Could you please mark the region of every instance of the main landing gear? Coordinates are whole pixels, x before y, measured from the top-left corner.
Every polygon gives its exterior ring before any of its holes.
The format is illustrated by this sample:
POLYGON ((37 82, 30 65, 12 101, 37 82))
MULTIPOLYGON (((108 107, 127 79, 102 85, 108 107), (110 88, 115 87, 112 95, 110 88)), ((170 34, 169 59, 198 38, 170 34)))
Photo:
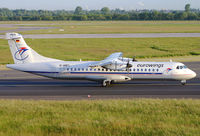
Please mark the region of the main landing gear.
POLYGON ((186 80, 181 80, 181 84, 184 85, 186 85, 186 80))
POLYGON ((103 87, 108 87, 111 83, 111 81, 109 80, 104 80, 102 84, 103 87))

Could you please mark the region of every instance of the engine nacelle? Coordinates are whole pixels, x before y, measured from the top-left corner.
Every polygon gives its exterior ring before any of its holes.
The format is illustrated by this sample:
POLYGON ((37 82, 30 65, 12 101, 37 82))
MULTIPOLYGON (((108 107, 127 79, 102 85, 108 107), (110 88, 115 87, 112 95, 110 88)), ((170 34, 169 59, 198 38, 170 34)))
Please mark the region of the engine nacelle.
POLYGON ((102 67, 112 70, 125 70, 126 68, 126 64, 110 64, 102 67))
POLYGON ((128 58, 120 57, 119 60, 123 62, 127 62, 126 63, 133 60, 131 59, 133 58, 128 58))
POLYGON ((113 61, 113 62, 114 63, 103 66, 105 68, 113 70, 125 70, 127 66, 127 62, 124 62, 118 59, 118 60, 113 61))
POLYGON ((118 82, 123 82, 131 80, 131 78, 127 76, 125 76, 113 75, 110 80, 115 83, 118 82))

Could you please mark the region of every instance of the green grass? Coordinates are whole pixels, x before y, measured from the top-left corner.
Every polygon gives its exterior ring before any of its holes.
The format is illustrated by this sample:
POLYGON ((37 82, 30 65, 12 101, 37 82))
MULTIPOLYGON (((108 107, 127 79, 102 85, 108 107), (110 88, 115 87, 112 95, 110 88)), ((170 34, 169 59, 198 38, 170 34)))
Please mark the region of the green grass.
POLYGON ((0 31, 4 31, 8 30, 17 29, 17 27, 10 28, 8 27, 0 27, 0 31))
POLYGON ((72 135, 83 136, 106 135, 120 135, 127 136, 131 135, 146 136, 175 136, 179 135, 184 136, 200 136, 200 100, 170 100, 148 99, 135 99, 133 100, 103 100, 65 101, 40 101, 0 100, 0 135, 3 136, 48 136, 46 135, 54 136, 61 135, 65 136, 72 135))
POLYGON ((0 24, 20 24, 23 26, 28 26, 26 25, 35 26, 40 26, 45 27, 43 26, 57 27, 59 27, 55 29, 37 30, 22 32, 22 34, 99 34, 99 33, 103 34, 108 33, 199 33, 200 31, 200 21, 20 21, 13 22, 11 21, 7 21, 5 22, 0 22, 0 24), (62 29, 65 31, 60 31, 60 29, 62 29))
MULTIPOLYGON (((87 39, 81 38, 75 39, 26 39, 27 43, 36 51, 41 54, 45 56, 59 59, 64 60, 79 60, 80 58, 83 60, 99 60, 103 59, 109 55, 114 52, 123 52, 125 57, 130 57, 135 56, 138 58, 154 58, 165 57, 188 56, 197 56, 200 51, 200 38, 116 38, 95 38, 87 39)), ((9 47, 6 40, 0 40, 0 53, 1 55, 0 60, 0 64, 5 64, 13 62, 9 49, 9 47)))

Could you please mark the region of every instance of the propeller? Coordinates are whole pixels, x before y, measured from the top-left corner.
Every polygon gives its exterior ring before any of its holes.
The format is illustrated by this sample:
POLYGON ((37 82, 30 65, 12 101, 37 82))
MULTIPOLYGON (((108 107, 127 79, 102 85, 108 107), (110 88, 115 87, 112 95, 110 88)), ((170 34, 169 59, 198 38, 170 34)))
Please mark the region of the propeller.
POLYGON ((126 66, 126 68, 131 68, 132 66, 132 64, 130 64, 130 61, 129 58, 126 66))
POLYGON ((134 59, 137 57, 135 56, 134 55, 132 60, 133 62, 138 60, 134 59))
POLYGON ((128 61, 126 67, 128 74, 130 71, 129 67, 130 69, 132 66, 132 64, 130 64, 130 60, 128 58, 128 61))

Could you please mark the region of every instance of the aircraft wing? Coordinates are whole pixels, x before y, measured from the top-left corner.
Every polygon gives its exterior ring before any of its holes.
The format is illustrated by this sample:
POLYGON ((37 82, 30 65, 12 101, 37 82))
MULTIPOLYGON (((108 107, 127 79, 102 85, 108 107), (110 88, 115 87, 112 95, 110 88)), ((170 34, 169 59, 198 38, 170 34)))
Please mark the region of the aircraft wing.
POLYGON ((102 67, 110 64, 114 64, 115 62, 114 61, 120 57, 122 57, 123 53, 119 52, 118 53, 114 53, 109 56, 105 59, 101 61, 98 62, 98 63, 90 65, 90 67, 93 67, 102 66, 102 67))

